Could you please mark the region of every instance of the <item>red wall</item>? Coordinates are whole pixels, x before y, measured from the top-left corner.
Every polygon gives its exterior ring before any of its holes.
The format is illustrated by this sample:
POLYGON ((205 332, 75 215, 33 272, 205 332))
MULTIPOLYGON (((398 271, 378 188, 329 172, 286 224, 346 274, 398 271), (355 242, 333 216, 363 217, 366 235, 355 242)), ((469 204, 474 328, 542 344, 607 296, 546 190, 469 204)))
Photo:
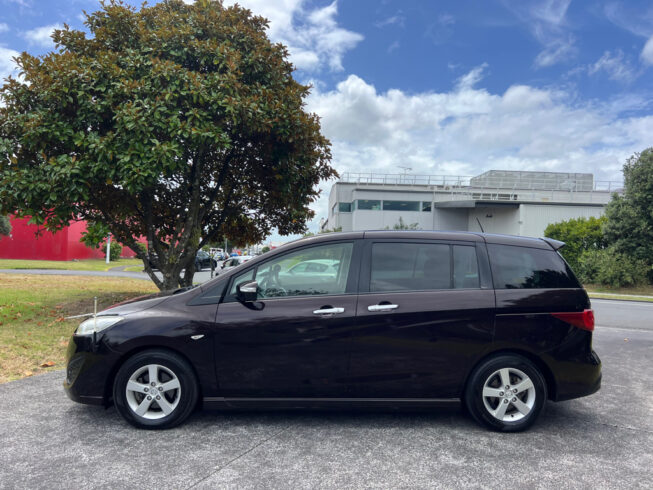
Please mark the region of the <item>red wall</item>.
MULTIPOLYGON (((86 221, 74 222, 64 229, 55 234, 45 231, 37 238, 35 234, 38 229, 37 225, 28 224, 29 218, 11 218, 12 231, 10 237, 0 236, 0 259, 23 259, 56 260, 66 261, 76 259, 105 258, 105 250, 88 247, 79 241, 82 233, 86 228, 86 221)), ((123 247, 122 257, 134 257, 135 253, 127 247, 123 247)))

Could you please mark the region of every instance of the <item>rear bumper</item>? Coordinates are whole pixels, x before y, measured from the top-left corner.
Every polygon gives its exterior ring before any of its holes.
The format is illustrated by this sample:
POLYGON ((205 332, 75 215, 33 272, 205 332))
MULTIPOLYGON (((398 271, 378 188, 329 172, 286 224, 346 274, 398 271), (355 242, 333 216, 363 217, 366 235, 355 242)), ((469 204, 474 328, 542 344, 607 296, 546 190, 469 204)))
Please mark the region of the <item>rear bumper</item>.
POLYGON ((556 376, 556 389, 554 401, 562 401, 587 396, 597 392, 601 388, 602 374, 602 364, 596 352, 592 351, 585 359, 564 363, 563 369, 559 369, 556 376))

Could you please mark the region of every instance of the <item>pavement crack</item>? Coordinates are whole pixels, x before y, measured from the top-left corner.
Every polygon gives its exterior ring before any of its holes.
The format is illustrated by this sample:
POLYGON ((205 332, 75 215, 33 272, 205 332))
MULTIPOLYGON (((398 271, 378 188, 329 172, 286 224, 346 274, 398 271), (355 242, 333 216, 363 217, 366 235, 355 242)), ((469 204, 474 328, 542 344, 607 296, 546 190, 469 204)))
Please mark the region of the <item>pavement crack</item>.
POLYGON ((622 429, 640 432, 653 433, 653 430, 641 428, 634 427, 624 426, 602 422, 598 424, 601 425, 618 429, 622 429))
POLYGON ((285 427, 246 450, 205 476, 188 487, 186 487, 186 490, 197 487, 201 483, 226 468, 234 462, 261 446, 268 442, 287 430, 288 430, 289 426, 285 426, 285 427))

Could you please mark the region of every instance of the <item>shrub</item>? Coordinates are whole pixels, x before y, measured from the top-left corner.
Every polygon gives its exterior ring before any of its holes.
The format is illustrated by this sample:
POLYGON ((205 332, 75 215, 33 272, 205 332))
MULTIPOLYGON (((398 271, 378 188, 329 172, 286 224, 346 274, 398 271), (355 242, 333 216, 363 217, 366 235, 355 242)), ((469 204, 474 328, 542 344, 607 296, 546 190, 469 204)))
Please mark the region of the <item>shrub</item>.
POLYGON ((625 287, 641 285, 647 283, 647 274, 649 268, 645 262, 640 260, 629 257, 621 253, 615 251, 613 247, 608 249, 587 251, 582 254, 579 259, 578 276, 582 283, 587 284, 591 283, 614 287, 625 287))
POLYGON ((135 243, 135 247, 129 247, 135 252, 141 251, 141 252, 145 253, 147 252, 147 248, 143 243, 137 242, 135 243))
MULTIPOLYGON (((122 252, 122 246, 117 242, 112 241, 110 245, 110 261, 116 261, 120 259, 122 252)), ((105 257, 106 255, 106 248, 105 250, 105 257)))
POLYGON ((594 217, 586 218, 583 217, 549 224, 544 232, 544 236, 565 242, 566 246, 560 251, 561 254, 573 269, 577 270, 579 266, 579 259, 584 252, 606 248, 607 243, 603 236, 602 227, 606 221, 605 217, 596 218, 594 217))

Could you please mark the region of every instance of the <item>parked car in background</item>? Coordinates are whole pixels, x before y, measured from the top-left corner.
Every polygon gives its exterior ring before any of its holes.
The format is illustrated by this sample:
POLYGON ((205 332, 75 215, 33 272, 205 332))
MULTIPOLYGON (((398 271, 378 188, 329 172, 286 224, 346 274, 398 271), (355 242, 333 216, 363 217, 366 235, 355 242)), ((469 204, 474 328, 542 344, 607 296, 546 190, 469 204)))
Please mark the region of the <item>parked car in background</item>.
POLYGON ((212 257, 206 251, 198 250, 195 260, 195 270, 200 271, 204 268, 211 268, 213 269, 217 268, 217 260, 212 257))
POLYGON ((130 423, 140 428, 170 428, 184 421, 197 406, 228 409, 277 408, 283 409, 360 407, 422 409, 463 405, 475 420, 491 429, 509 432, 524 430, 534 424, 547 400, 559 401, 590 395, 601 387, 601 362, 592 348, 594 317, 587 294, 557 250, 564 245, 556 240, 457 232, 379 231, 321 235, 296 241, 249 261, 247 257, 232 258, 222 275, 199 286, 109 308, 81 323, 68 344, 65 390, 74 401, 103 405, 114 403, 119 413, 130 423), (335 270, 335 275, 322 271, 289 273, 303 264, 321 264, 335 270))
POLYGON ((253 259, 255 257, 249 256, 237 256, 237 255, 227 259, 221 266, 220 273, 222 273, 232 268, 240 265, 253 259))
MULTIPOLYGON (((213 264, 213 268, 217 268, 217 260, 211 257, 207 252, 201 250, 197 252, 195 259, 195 270, 200 271, 204 268, 211 268, 211 264, 213 264)), ((156 253, 148 253, 148 260, 149 264, 152 269, 158 269, 158 257, 156 253)))

